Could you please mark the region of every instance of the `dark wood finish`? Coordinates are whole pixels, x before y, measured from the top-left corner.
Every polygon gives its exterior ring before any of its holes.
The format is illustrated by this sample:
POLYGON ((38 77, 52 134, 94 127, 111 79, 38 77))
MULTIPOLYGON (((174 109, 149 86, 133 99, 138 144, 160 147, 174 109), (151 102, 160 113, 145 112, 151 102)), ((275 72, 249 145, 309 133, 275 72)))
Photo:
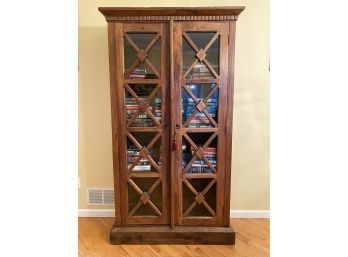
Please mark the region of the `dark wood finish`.
MULTIPOLYGON (((175 124, 176 108, 175 110, 171 104, 175 102, 174 95, 174 40, 174 28, 173 19, 171 19, 169 24, 170 40, 170 95, 171 93, 170 100, 170 119, 171 123, 170 134, 170 152, 171 160, 175 159, 174 158, 174 153, 172 147, 173 149, 174 142, 173 137, 174 139, 175 124)), ((175 169, 174 163, 175 162, 171 161, 170 169, 171 187, 171 194, 170 198, 171 204, 171 214, 170 225, 172 229, 175 227, 175 186, 172 185, 176 182, 175 169)))
POLYGON ((116 145, 113 145, 113 149, 118 148, 119 154, 119 165, 118 184, 115 184, 115 188, 119 184, 119 189, 114 188, 120 191, 120 197, 122 200, 120 208, 121 220, 122 224, 126 224, 127 212, 127 208, 125 208, 128 204, 128 196, 123 193, 127 191, 127 184, 124 182, 127 181, 127 175, 123 160, 126 158, 126 153, 122 150, 126 148, 125 136, 125 125, 123 121, 124 117, 120 115, 120 112, 125 113, 124 104, 123 93, 121 89, 123 89, 123 69, 116 69, 116 67, 123 67, 123 61, 122 47, 123 41, 122 37, 123 33, 123 24, 119 23, 114 23, 114 31, 110 33, 114 35, 114 39, 115 45, 114 45, 116 61, 115 66, 110 68, 116 70, 116 82, 114 86, 116 89, 117 95, 116 93, 117 101, 113 104, 117 105, 117 110, 118 124, 117 131, 120 135, 119 139, 116 145))
POLYGON ((191 8, 104 8, 98 8, 105 15, 108 25, 111 104, 114 179, 115 191, 115 222, 110 234, 110 242, 116 244, 156 244, 160 243, 173 244, 234 244, 234 233, 229 224, 232 136, 235 25, 238 15, 245 7, 191 8), (183 125, 182 119, 182 89, 191 97, 195 108, 183 125), (216 84, 199 99, 187 85, 197 83, 216 84), (182 45, 185 40, 191 48, 194 58, 186 71, 183 70, 183 54, 182 45), (197 113, 203 113, 213 127, 189 127, 189 124, 197 113), (161 92, 161 121, 157 120, 150 108, 150 104, 156 96, 156 92, 161 92), (204 64, 212 76, 195 78, 187 77, 198 63, 204 64), (131 77, 131 72, 142 63, 155 75, 148 78, 131 77), (218 113, 214 119, 207 110, 208 101, 218 89, 218 113), (134 40, 128 33, 155 33, 154 37, 145 46, 134 40), (131 125, 142 112, 154 122, 154 127, 135 127, 131 125), (191 38, 191 32, 203 32, 216 33, 202 46, 191 38), (135 52, 135 61, 125 70, 124 46, 125 41, 135 52), (217 142, 217 162, 215 167, 205 155, 206 148, 213 142, 217 142), (189 173, 189 168, 198 159, 202 160, 212 173, 189 173), (209 51, 219 38, 218 71, 209 61, 209 51), (132 88, 133 84, 156 85, 153 91, 145 97, 140 95, 132 88), (192 158, 182 169, 182 141, 184 137, 192 153, 192 158), (151 50, 160 39, 161 60, 159 68, 149 57, 151 50), (128 167, 127 154, 127 138, 136 148, 139 154, 128 167), (153 158, 151 152, 159 139, 163 156, 161 167, 153 158), (126 118, 125 92, 131 96, 137 109, 126 118), (132 169, 140 163, 141 159, 147 159, 153 168, 151 171, 136 172, 132 169), (139 132, 154 135, 147 143, 141 142, 134 134, 139 132), (196 143, 194 139, 200 133, 209 133, 204 142, 196 143), (144 204, 154 214, 137 213, 144 204), (156 190, 163 205, 158 205, 153 195, 156 190), (183 199, 183 190, 191 194, 192 198, 183 199), (197 188, 193 181, 207 181, 197 188), (196 207, 202 208, 206 214, 194 211, 196 207), (135 183, 150 180, 146 186, 135 183), (129 196, 129 190, 135 191, 129 196))
MULTIPOLYGON (((182 225, 180 221, 182 220, 182 201, 180 200, 182 187, 182 174, 178 171, 178 167, 182 164, 180 163, 181 157, 181 150, 178 149, 182 149, 181 140, 178 139, 182 137, 181 130, 181 115, 176 111, 175 112, 172 118, 173 118, 172 127, 174 131, 174 139, 177 143, 177 149, 172 149, 173 153, 174 151, 172 162, 173 162, 174 174, 176 174, 175 178, 172 182, 171 186, 173 187, 174 191, 175 205, 174 216, 175 224, 182 225)), ((174 100, 171 104, 173 110, 177 110, 181 110, 181 104, 178 97, 180 96, 181 84, 181 76, 182 72, 180 62, 182 58, 179 50, 181 47, 182 42, 182 38, 180 34, 180 29, 181 23, 175 23, 175 26, 173 28, 173 41, 174 51, 173 55, 174 69, 174 85, 172 90, 173 98, 179 100, 174 100)))
MULTIPOLYGON (((117 99, 116 78, 119 77, 119 71, 114 68, 116 66, 115 49, 116 44, 114 35, 115 29, 115 24, 108 21, 108 34, 109 56, 110 89, 111 105, 111 110, 112 132, 112 142, 113 146, 118 145, 119 138, 119 134, 121 123, 118 118, 117 112, 118 108, 117 103, 117 99)), ((120 183, 120 178, 121 170, 119 166, 120 163, 119 158, 119 151, 118 147, 113 147, 113 172, 115 191, 114 189, 115 209, 115 224, 121 224, 121 210, 122 202, 121 204, 120 183)))
MULTIPOLYGON (((227 101, 227 106, 225 120, 226 127, 225 136, 226 145, 225 172, 225 199, 230 199, 230 194, 232 159, 232 138, 233 116, 233 112, 234 78, 234 67, 235 45, 235 36, 236 22, 229 22, 229 50, 228 71, 228 75, 227 96, 228 94, 227 101)), ((229 223, 230 202, 229 200, 225 201, 224 218, 224 225, 228 227, 229 223)))
POLYGON ((165 115, 168 111, 166 106, 169 101, 169 85, 167 81, 167 55, 166 51, 167 47, 167 24, 129 24, 115 23, 114 38, 118 39, 115 48, 116 62, 114 68, 117 73, 116 77, 117 101, 114 101, 119 111, 114 113, 118 118, 118 125, 116 133, 119 133, 119 141, 115 144, 114 149, 118 149, 118 159, 119 171, 114 178, 119 181, 116 185, 120 185, 119 193, 123 202, 120 204, 118 212, 121 210, 122 224, 126 225, 139 224, 167 224, 169 221, 169 213, 168 188, 169 182, 166 169, 169 162, 169 153, 167 139, 169 137, 167 129, 163 129, 169 124, 169 115, 165 115), (155 32, 159 34, 152 40, 144 51, 146 53, 160 37, 161 43, 161 73, 152 65, 147 65, 157 72, 158 79, 133 79, 127 78, 129 72, 122 73, 124 64, 123 47, 123 36, 138 52, 142 52, 131 39, 128 39, 126 32, 155 32), (148 105, 130 88, 129 83, 153 84, 157 84, 157 86, 147 98, 147 102, 153 99, 156 92, 161 91, 161 97, 164 104, 162 108, 163 114, 162 124, 159 123, 148 109, 148 105), (137 115, 135 114, 127 123, 124 121, 125 105, 123 94, 125 88, 139 104, 139 108, 146 112, 152 119, 157 126, 149 128, 141 127, 129 127, 137 115), (127 158, 126 154, 127 142, 128 137, 140 151, 141 156, 148 159, 157 172, 137 173, 129 171, 140 161, 140 157, 134 162, 130 168, 127 167, 127 158), (150 157, 149 151, 155 142, 161 136, 164 157, 162 169, 160 169, 156 162, 150 157), (134 183, 133 178, 158 178, 151 191, 144 192, 134 183), (156 136, 144 147, 132 136, 131 132, 157 132, 156 136), (162 191, 162 210, 159 210, 151 200, 151 194, 154 189, 161 183, 162 191), (139 208, 143 204, 148 204, 155 212, 158 216, 152 217, 132 216, 139 208), (128 187, 132 187, 139 195, 139 203, 131 210, 128 209, 128 187), (150 199, 140 202, 147 195, 150 199))
MULTIPOLYGON (((193 100, 197 108, 180 128, 177 132, 179 136, 179 150, 182 146, 181 138, 184 137, 196 151, 196 156, 187 164, 185 169, 181 169, 182 152, 178 150, 174 158, 175 166, 175 170, 178 174, 176 187, 178 191, 177 202, 177 224, 182 225, 191 225, 204 224, 208 226, 221 226, 225 223, 224 218, 225 204, 228 198, 225 198, 225 163, 226 156, 225 149, 232 146, 225 143, 225 133, 226 129, 225 122, 225 111, 227 108, 227 95, 226 91, 228 72, 228 45, 229 25, 225 23, 207 22, 176 22, 175 38, 174 36, 176 54, 174 59, 176 63, 175 68, 175 77, 176 81, 175 86, 175 98, 181 99, 181 87, 187 92, 193 100), (212 178, 210 186, 216 183, 216 212, 203 200, 204 207, 208 210, 212 217, 191 217, 187 216, 199 201, 194 201, 183 213, 183 184, 188 187, 196 197, 199 193, 188 183, 187 178, 197 179, 198 178, 212 178), (220 74, 217 74, 205 58, 205 53, 217 38, 220 37, 220 51, 219 58, 220 74), (203 101, 199 101, 185 83, 200 83, 202 82, 215 83, 217 86, 210 91, 203 101), (214 78, 210 79, 186 79, 186 76, 198 61, 199 57, 211 72, 214 78), (216 33, 203 49, 199 49, 185 31, 190 31, 209 32, 214 31, 216 33), (195 52, 197 58, 183 75, 182 46, 182 40, 186 40, 195 52), (210 96, 219 88, 219 102, 218 123, 206 112, 205 105, 210 96), (216 170, 203 154, 204 150, 216 137, 218 141, 218 161, 216 170), (213 128, 188 128, 187 126, 198 111, 202 111, 213 125, 213 128), (211 174, 190 174, 186 172, 197 158, 203 159, 208 166, 214 172, 211 174), (189 132, 197 133, 208 132, 214 132, 206 142, 202 147, 198 147, 187 134, 189 132)), ((182 124, 181 115, 176 118, 176 124, 182 124)), ((176 108, 181 110, 181 100, 175 102, 180 102, 176 108)))
POLYGON ((238 16, 245 8, 244 6, 237 6, 235 7, 228 6, 224 7, 144 7, 140 8, 132 7, 99 7, 98 9, 105 17, 107 21, 117 20, 122 21, 150 21, 148 20, 157 21, 182 20, 237 20, 238 16))
POLYGON ((226 245, 235 243, 235 233, 231 227, 210 227, 194 226, 196 227, 188 226, 177 226, 172 229, 168 226, 152 227, 145 226, 133 227, 120 227, 114 226, 110 232, 110 243, 113 244, 185 244, 203 244, 226 245))
POLYGON ((114 256, 121 257, 139 256, 143 257, 147 256, 168 257, 170 256, 175 257, 226 257, 263 257, 270 256, 270 223, 269 219, 231 219, 230 221, 236 231, 235 245, 210 245, 206 244, 194 245, 184 245, 180 244, 174 245, 167 245, 167 243, 159 245, 111 245, 109 242, 109 234, 115 218, 108 217, 98 218, 78 218, 78 257, 101 257, 114 256))

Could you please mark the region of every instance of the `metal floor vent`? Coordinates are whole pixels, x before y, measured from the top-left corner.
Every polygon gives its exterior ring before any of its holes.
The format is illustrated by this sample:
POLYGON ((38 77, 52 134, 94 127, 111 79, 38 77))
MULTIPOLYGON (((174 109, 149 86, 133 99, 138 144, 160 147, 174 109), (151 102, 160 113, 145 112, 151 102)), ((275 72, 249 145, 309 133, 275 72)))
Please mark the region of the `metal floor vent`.
POLYGON ((112 188, 102 188, 91 187, 87 188, 87 204, 90 205, 114 205, 114 189, 112 188))

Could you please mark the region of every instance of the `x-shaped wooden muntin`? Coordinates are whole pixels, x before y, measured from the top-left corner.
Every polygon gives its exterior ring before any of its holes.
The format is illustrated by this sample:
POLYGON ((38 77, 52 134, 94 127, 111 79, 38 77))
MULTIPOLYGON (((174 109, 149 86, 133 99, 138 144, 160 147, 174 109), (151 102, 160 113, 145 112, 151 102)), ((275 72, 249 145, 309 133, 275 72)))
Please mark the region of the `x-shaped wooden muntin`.
POLYGON ((216 173, 216 169, 215 168, 209 161, 205 156, 204 153, 205 148, 212 142, 217 135, 217 133, 216 132, 212 134, 202 147, 198 147, 186 133, 184 131, 183 135, 185 138, 195 150, 195 154, 191 160, 186 166, 183 171, 183 173, 187 173, 188 170, 197 158, 203 159, 204 161, 214 173, 216 173))
POLYGON ((188 215, 197 204, 203 204, 205 208, 209 211, 212 216, 215 217, 216 215, 214 211, 205 200, 204 196, 208 191, 216 182, 217 180, 214 178, 210 181, 208 185, 201 191, 203 192, 197 192, 193 186, 188 182, 186 178, 183 178, 183 181, 185 184, 191 191, 195 196, 195 199, 187 209, 185 210, 184 215, 185 217, 188 216, 188 215))
POLYGON ((134 188, 136 192, 140 195, 139 200, 139 201, 129 213, 129 216, 131 216, 139 209, 141 205, 149 204, 150 207, 155 211, 158 216, 162 216, 162 214, 161 212, 154 204, 150 199, 150 195, 159 184, 161 181, 161 179, 159 177, 156 181, 151 187, 148 191, 142 191, 134 181, 130 178, 129 177, 128 181, 130 185, 134 188))
POLYGON ((199 100, 192 92, 188 87, 189 86, 185 85, 182 86, 185 90, 190 96, 196 104, 196 108, 187 119, 184 125, 184 127, 187 127, 191 121, 195 116, 198 112, 203 112, 209 120, 213 125, 215 127, 217 127, 217 123, 215 121, 210 115, 205 108, 207 103, 207 102, 218 87, 216 83, 215 86, 210 90, 208 94, 203 100, 199 100))
POLYGON ((154 37, 145 49, 140 49, 135 43, 129 36, 126 32, 124 36, 137 53, 137 58, 135 61, 125 73, 125 75, 126 79, 131 73, 140 63, 144 62, 154 73, 157 77, 158 78, 161 76, 155 67, 147 57, 148 57, 148 52, 149 52, 160 37, 159 33, 154 37))
POLYGON ((219 36, 219 32, 217 32, 205 47, 204 49, 199 49, 186 32, 182 32, 184 33, 182 34, 185 39, 195 52, 195 56, 196 58, 194 61, 187 70, 184 75, 184 79, 188 75, 198 62, 202 62, 207 66, 210 71, 214 76, 216 79, 218 76, 213 67, 211 65, 207 60, 206 57, 206 53, 207 51, 214 42, 219 36))
POLYGON ((159 138, 161 136, 161 132, 157 133, 151 141, 149 142, 147 146, 143 146, 139 144, 139 143, 131 133, 127 131, 126 134, 127 136, 140 151, 139 157, 136 159, 128 169, 129 174, 131 171, 132 173, 132 169, 139 163, 141 159, 146 158, 158 172, 160 172, 160 168, 150 155, 149 149, 152 147, 159 138))
POLYGON ((127 122, 126 126, 129 127, 138 116, 141 113, 145 112, 153 121, 156 125, 156 126, 160 127, 162 125, 161 124, 156 118, 152 112, 149 108, 150 105, 152 100, 160 89, 160 85, 158 83, 151 93, 145 100, 141 100, 138 96, 128 84, 123 85, 130 94, 131 94, 138 104, 138 109, 127 122))

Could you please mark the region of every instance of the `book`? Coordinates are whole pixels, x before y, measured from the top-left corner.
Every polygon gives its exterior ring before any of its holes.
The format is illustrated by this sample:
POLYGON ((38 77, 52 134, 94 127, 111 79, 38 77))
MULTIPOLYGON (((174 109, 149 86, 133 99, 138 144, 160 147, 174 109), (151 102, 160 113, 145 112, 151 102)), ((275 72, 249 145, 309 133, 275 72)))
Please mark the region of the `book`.
MULTIPOLYGON (((189 173, 210 173, 213 171, 212 170, 206 162, 205 160, 197 158, 192 164, 188 170, 189 173)), ((189 162, 190 162, 194 155, 196 150, 191 146, 189 150, 184 142, 182 145, 182 168, 184 169, 189 162)), ((212 167, 216 168, 217 166, 217 158, 216 160, 217 152, 217 148, 213 146, 209 146, 204 149, 204 155, 207 160, 208 160, 212 167)), ((201 147, 199 144, 196 146, 201 147)))
MULTIPOLYGON (((190 97, 188 93, 184 92, 182 95, 182 119, 184 123, 196 109, 197 103, 190 97)), ((205 109, 209 116, 215 119, 217 115, 218 99, 218 92, 216 89, 209 99, 205 100, 205 109)), ((212 127, 211 123, 207 117, 204 112, 198 112, 194 118, 191 121, 188 127, 200 128, 201 127, 212 127)), ((197 97, 198 101, 204 101, 204 98, 200 98, 197 96, 202 96, 202 86, 199 84, 187 84, 188 87, 196 97, 197 97)), ((210 88, 216 87, 214 83, 210 84, 210 88)))
MULTIPOLYGON (((131 126, 140 127, 154 127, 155 125, 154 121, 152 119, 147 113, 148 112, 141 112, 134 120, 131 126)), ((127 97, 125 98, 126 120, 127 120, 131 119, 135 113, 139 110, 139 103, 132 97, 127 97)), ((147 110, 152 111, 156 119, 156 120, 160 121, 161 119, 161 97, 155 97, 152 102, 149 106, 147 110)), ((139 97, 140 101, 145 101, 145 102, 149 101, 147 100, 148 95, 142 91, 146 91, 142 85, 136 85, 139 87, 134 87, 134 91, 136 92, 139 97)))
MULTIPOLYGON (((187 76, 186 78, 189 79, 199 78, 206 77, 213 77, 213 74, 206 65, 202 63, 199 63, 195 65, 187 76)), ((219 69, 218 65, 214 63, 211 63, 212 68, 216 71, 219 69)), ((186 66, 184 67, 184 71, 185 71, 190 67, 186 66)))
MULTIPOLYGON (((132 171, 150 171, 151 169, 151 165, 137 165, 133 167, 132 171)), ((128 167, 129 168, 131 165, 128 166, 128 167)))

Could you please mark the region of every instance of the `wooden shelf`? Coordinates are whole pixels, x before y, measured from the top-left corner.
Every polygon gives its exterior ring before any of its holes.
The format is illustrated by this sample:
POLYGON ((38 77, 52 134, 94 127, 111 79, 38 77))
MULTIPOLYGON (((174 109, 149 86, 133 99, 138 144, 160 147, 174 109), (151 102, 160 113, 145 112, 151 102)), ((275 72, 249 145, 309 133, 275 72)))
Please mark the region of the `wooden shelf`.
POLYGON ((142 178, 157 177, 161 177, 161 174, 157 172, 130 172, 129 175, 129 177, 142 178))
POLYGON ((186 173, 182 175, 184 176, 182 177, 187 178, 197 178, 195 179, 200 178, 215 178, 217 177, 216 174, 212 173, 186 173))

